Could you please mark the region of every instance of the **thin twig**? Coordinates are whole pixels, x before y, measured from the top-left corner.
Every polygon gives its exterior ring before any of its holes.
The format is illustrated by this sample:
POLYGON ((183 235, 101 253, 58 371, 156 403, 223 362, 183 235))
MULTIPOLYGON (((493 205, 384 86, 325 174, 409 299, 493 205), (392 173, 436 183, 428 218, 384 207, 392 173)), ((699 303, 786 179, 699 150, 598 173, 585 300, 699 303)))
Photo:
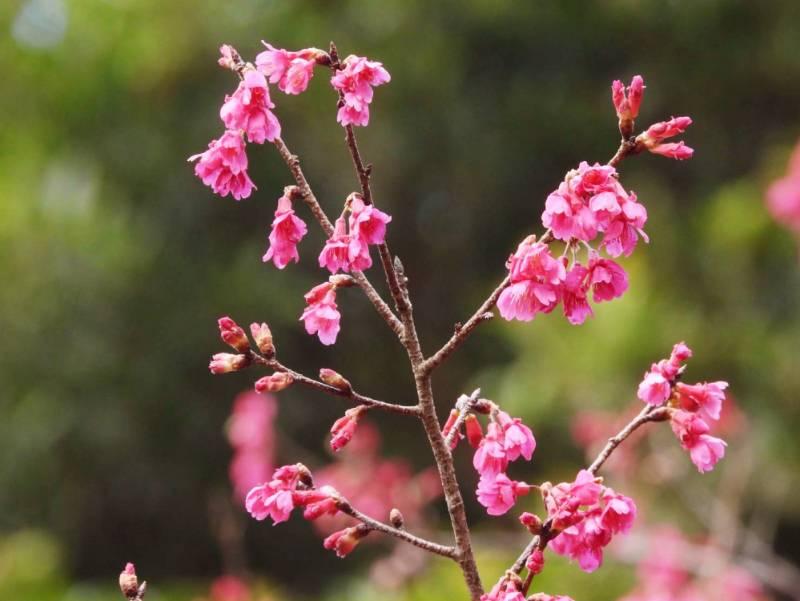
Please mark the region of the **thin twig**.
POLYGON ((420 416, 420 408, 416 405, 403 405, 391 403, 371 398, 356 392, 352 389, 342 389, 331 386, 323 382, 304 375, 282 364, 274 359, 267 359, 253 352, 252 355, 255 362, 265 365, 273 370, 290 374, 295 382, 299 383, 331 395, 351 400, 353 403, 390 412, 407 415, 420 416))
POLYGON ((348 502, 348 501, 344 500, 337 504, 340 511, 358 520, 372 529, 395 537, 427 551, 445 557, 456 560, 457 556, 456 549, 451 546, 445 546, 411 534, 405 530, 396 528, 390 525, 370 517, 357 510, 348 502))
POLYGON ((474 406, 478 402, 480 393, 480 387, 472 392, 468 397, 463 395, 457 400, 455 408, 460 412, 445 440, 448 450, 452 448, 453 439, 458 436, 458 432, 474 406))
MULTIPOLYGON (((276 138, 274 143, 280 154, 293 176, 304 201, 328 237, 333 235, 333 225, 325 213, 315 196, 302 170, 298 157, 292 153, 281 138, 276 138)), ((399 338, 403 336, 403 327, 401 322, 381 297, 363 273, 355 270, 351 275, 356 283, 364 292, 377 311, 399 338)))

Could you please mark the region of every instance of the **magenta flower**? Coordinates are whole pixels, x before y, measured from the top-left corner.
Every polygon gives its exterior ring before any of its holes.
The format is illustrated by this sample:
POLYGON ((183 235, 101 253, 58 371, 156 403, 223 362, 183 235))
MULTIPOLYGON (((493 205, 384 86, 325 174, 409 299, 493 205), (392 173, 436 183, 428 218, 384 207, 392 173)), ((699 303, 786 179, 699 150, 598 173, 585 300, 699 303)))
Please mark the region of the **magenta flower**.
POLYGON ((629 256, 635 248, 640 235, 646 242, 650 240, 642 229, 647 220, 647 212, 644 206, 637 202, 636 195, 632 193, 621 201, 621 211, 613 217, 603 229, 604 237, 601 245, 611 257, 617 257, 621 255, 629 256))
POLYGON ((657 371, 648 371, 639 385, 637 393, 638 398, 647 403, 653 405, 659 405, 666 401, 671 395, 671 386, 670 381, 657 371))
POLYGON ((332 86, 339 91, 342 97, 342 104, 337 115, 337 121, 343 126, 351 125, 366 126, 369 121, 369 106, 373 97, 373 87, 387 83, 391 79, 389 74, 381 63, 367 60, 366 58, 351 55, 342 61, 343 66, 331 79, 332 86))
POLYGON ((572 325, 580 325, 589 317, 594 314, 589 304, 587 296, 589 284, 588 279, 589 271, 581 265, 576 263, 568 273, 561 289, 561 296, 564 314, 572 325))
POLYGON ((511 418, 505 411, 497 411, 497 422, 503 429, 503 447, 508 461, 515 461, 521 456, 530 461, 533 453, 536 447, 536 442, 531 429, 522 423, 521 419, 517 418, 511 418))
POLYGON ((189 162, 199 160, 195 166, 195 174, 217 194, 224 197, 230 194, 237 200, 248 198, 255 187, 247 173, 248 161, 245 149, 245 143, 240 133, 228 130, 224 133, 222 137, 209 143, 209 148, 205 152, 189 157, 189 162))
POLYGON ((588 283, 593 293, 593 301, 598 302, 610 301, 615 298, 621 297, 628 288, 628 280, 627 275, 623 268, 613 260, 600 258, 595 253, 590 258, 588 269, 589 273, 588 283))
POLYGON ((220 111, 220 116, 228 130, 243 130, 249 142, 261 144, 267 141, 272 142, 280 136, 281 130, 280 124, 274 114, 270 111, 275 105, 271 102, 266 80, 263 74, 252 69, 248 69, 244 73, 243 78, 233 95, 227 97, 220 111))
POLYGON ((488 426, 486 435, 482 439, 473 457, 473 466, 482 478, 498 474, 504 472, 508 464, 508 456, 505 448, 503 432, 500 425, 492 421, 488 426))
POLYGON ((725 390, 728 386, 728 383, 723 381, 708 383, 701 383, 690 385, 679 383, 675 386, 678 394, 678 398, 681 408, 693 412, 698 412, 704 417, 714 420, 719 420, 723 401, 725 398, 725 390))
POLYGON ((300 318, 304 322, 307 333, 312 335, 317 334, 323 345, 331 345, 335 343, 340 327, 340 321, 341 315, 337 309, 335 285, 326 282, 315 287, 305 295, 307 306, 300 318))
POLYGON ((245 507, 254 519, 262 521, 268 517, 276 524, 287 521, 294 507, 291 489, 280 486, 275 480, 253 488, 247 495, 245 501, 245 507))
POLYGON ((290 261, 299 262, 299 254, 297 250, 297 245, 307 233, 307 227, 304 221, 295 215, 290 196, 285 194, 278 199, 278 204, 269 238, 270 245, 261 261, 267 262, 271 260, 277 269, 284 269, 290 261))
POLYGON ((515 253, 509 259, 506 264, 510 274, 511 284, 503 291, 498 299, 497 305, 502 317, 509 320, 531 321, 539 312, 548 313, 556 307, 560 293, 560 286, 566 278, 566 272, 564 264, 552 257, 548 246, 538 242, 531 236, 522 242, 515 253))
POLYGON ((327 268, 333 275, 340 270, 347 272, 351 271, 350 253, 351 241, 351 237, 347 232, 347 225, 344 217, 339 217, 336 221, 333 235, 327 240, 324 247, 319 256, 319 266, 327 268))
POLYGON ((682 447, 690 453, 690 457, 700 473, 709 472, 724 455, 727 444, 722 440, 707 434, 710 428, 706 422, 696 414, 681 410, 674 410, 671 415, 671 424, 673 431, 678 438, 682 447))
POLYGON ((275 48, 271 45, 262 41, 267 50, 263 51, 257 55, 255 60, 257 68, 262 74, 268 78, 270 83, 277 84, 279 89, 287 94, 298 94, 306 90, 313 75, 313 70, 318 58, 326 54, 317 48, 309 48, 298 51, 290 51, 275 48))
POLYGON ((483 474, 480 479, 477 490, 478 501, 485 507, 489 515, 496 516, 505 514, 515 503, 518 496, 527 495, 531 487, 523 482, 512 481, 503 472, 492 475, 483 474))
POLYGON ((393 219, 389 215, 371 205, 366 205, 360 196, 354 195, 350 203, 350 208, 349 227, 351 236, 365 244, 372 245, 384 244, 386 231, 387 224, 393 219))

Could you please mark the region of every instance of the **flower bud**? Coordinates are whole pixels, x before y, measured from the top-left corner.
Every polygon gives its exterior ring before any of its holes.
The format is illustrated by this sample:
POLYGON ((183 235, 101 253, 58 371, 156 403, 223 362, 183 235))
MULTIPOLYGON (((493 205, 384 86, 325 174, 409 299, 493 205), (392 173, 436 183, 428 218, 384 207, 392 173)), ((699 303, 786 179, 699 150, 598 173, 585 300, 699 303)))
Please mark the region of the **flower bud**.
MULTIPOLYGON (((455 424, 461 412, 457 409, 452 409, 442 429, 442 435, 446 438, 450 435, 455 424)), ((451 450, 455 449, 462 435, 458 432, 453 435, 450 445, 451 450)))
POLYGON ((218 63, 221 67, 235 71, 236 71, 244 65, 240 55, 233 46, 224 43, 220 48, 220 58, 218 59, 218 63))
POLYGON ((280 392, 287 388, 293 383, 294 379, 290 373, 286 372, 276 372, 269 376, 265 376, 257 380, 254 385, 256 392, 260 393, 269 392, 280 392))
POLYGON ((481 426, 476 416, 471 414, 466 417, 465 424, 466 435, 468 442, 472 448, 477 448, 483 438, 483 434, 481 426))
POLYGON ((129 599, 133 599, 138 596, 139 588, 138 581, 134 565, 135 564, 128 562, 119 576, 119 584, 122 594, 129 599))
POLYGON ((333 451, 337 452, 346 446, 352 438, 355 432, 359 419, 366 408, 362 405, 354 408, 347 411, 344 416, 336 421, 331 428, 332 437, 330 444, 333 451))
POLYGON ((404 517, 400 511, 400 510, 396 508, 392 508, 390 512, 389 517, 390 522, 395 528, 400 529, 404 529, 404 517))
POLYGON ((273 342, 271 330, 267 324, 262 322, 261 324, 253 322, 250 326, 251 334, 260 352, 265 356, 269 358, 275 355, 275 348, 273 342))
POLYGON ((358 544, 361 538, 365 537, 370 531, 362 525, 360 525, 335 532, 326 538, 323 544, 324 548, 335 551, 338 557, 343 558, 353 551, 358 544))
POLYGON ((212 374, 219 374, 232 372, 241 370, 248 366, 250 362, 250 358, 246 355, 242 354, 218 353, 213 355, 209 365, 209 368, 212 374))
POLYGON ((244 331, 234 320, 226 316, 218 319, 218 324, 222 340, 227 344, 236 350, 241 353, 247 353, 250 349, 249 341, 244 331))
POLYGON ((519 516, 519 520, 529 531, 533 535, 537 535, 541 533, 543 523, 541 519, 536 515, 528 512, 524 512, 519 516))
POLYGON ((343 392, 348 392, 352 391, 352 387, 349 381, 337 372, 328 368, 322 368, 319 373, 320 379, 326 384, 343 392))
POLYGON ((542 570, 544 566, 544 558, 542 550, 537 547, 531 554, 528 558, 526 562, 526 568, 534 575, 539 574, 542 570))

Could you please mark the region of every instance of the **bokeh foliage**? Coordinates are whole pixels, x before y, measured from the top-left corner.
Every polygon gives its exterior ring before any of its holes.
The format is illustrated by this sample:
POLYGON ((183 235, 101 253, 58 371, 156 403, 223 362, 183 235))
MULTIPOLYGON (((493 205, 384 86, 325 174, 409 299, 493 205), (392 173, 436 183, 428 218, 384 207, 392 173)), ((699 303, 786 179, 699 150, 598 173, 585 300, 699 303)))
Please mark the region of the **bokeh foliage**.
MULTIPOLYGON (((206 357, 219 348, 213 320, 226 313, 242 322, 269 320, 284 361, 307 372, 333 366, 374 397, 402 401, 412 393, 402 351, 356 291, 342 295, 343 332, 335 349, 323 349, 297 325, 303 293, 323 276, 314 263, 322 238, 316 231, 301 245, 302 264, 279 273, 260 262, 275 201, 289 178, 275 151, 253 148, 250 171, 259 189, 247 202, 216 198, 195 179, 185 160, 221 131, 217 108, 236 83, 216 65, 217 45, 227 41, 252 58, 262 38, 288 49, 336 41, 341 51, 383 60, 394 80, 376 92, 371 126, 360 134, 379 204, 394 216, 389 240, 406 265, 426 350, 434 349, 495 285, 507 255, 523 235, 536 231, 545 196, 577 161, 609 159, 617 140, 608 90, 609 81, 642 72, 648 84, 642 121, 689 113, 696 121, 685 138, 698 154, 683 164, 640 156, 622 165, 623 181, 649 207, 651 243, 626 262, 633 286, 623 300, 597 308, 596 319, 577 329, 550 315, 528 325, 492 323, 484 327, 435 381, 441 406, 475 385, 533 424, 540 442, 531 477, 568 478, 582 459, 566 434, 569 414, 580 407, 625 407, 645 366, 683 338, 696 349, 691 375, 726 379, 751 420, 759 465, 750 488, 781 523, 779 543, 794 558, 800 516, 779 492, 797 485, 800 378, 800 280, 795 241, 771 222, 762 204, 763 189, 782 169, 790 146, 800 134, 800 5, 795 0, 674 2, 624 0, 543 2, 383 0, 379 1, 11 0, 0 4, 0 115, 0 308, 0 530, 8 558, 33 553, 52 558, 42 572, 50 583, 112 578, 126 560, 134 558, 151 580, 209 579, 224 568, 209 519, 209 499, 226 492, 228 452, 221 430, 234 394, 251 383, 248 375, 213 379, 206 370, 206 357)), ((307 95, 289 98, 274 92, 286 141, 302 158, 317 195, 332 212, 356 185, 335 117, 334 95, 320 71, 307 95)), ((290 524, 278 532, 264 526, 247 529, 251 566, 289 591, 315 591, 333 580, 354 599, 343 570, 363 568, 364 557, 343 564, 325 554, 305 524, 290 524)), ((282 396, 280 436, 306 448, 313 461, 326 461, 321 436, 342 407, 305 391, 291 390, 282 396)), ((388 448, 422 466, 428 461, 418 429, 404 425, 386 430, 388 448)), ((411 599, 460 591, 456 573, 438 566, 411 599)), ((577 579, 574 567, 562 573, 600 599, 612 598, 619 588, 577 579)))

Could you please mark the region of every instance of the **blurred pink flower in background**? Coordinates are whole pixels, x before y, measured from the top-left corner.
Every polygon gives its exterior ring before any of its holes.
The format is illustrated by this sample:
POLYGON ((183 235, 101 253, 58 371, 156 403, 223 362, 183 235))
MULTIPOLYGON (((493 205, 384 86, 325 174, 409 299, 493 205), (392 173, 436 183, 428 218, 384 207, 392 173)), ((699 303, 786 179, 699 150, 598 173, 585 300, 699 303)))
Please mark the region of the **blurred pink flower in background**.
POLYGON ((800 143, 797 144, 790 158, 786 175, 772 183, 767 190, 766 195, 767 207, 775 220, 789 229, 797 235, 800 235, 800 143))
POLYGON ((229 474, 237 499, 243 500, 252 487, 269 479, 274 467, 275 443, 273 426, 277 411, 277 400, 271 395, 246 391, 237 396, 233 404, 232 412, 227 425, 227 438, 234 451, 229 468, 229 474))

